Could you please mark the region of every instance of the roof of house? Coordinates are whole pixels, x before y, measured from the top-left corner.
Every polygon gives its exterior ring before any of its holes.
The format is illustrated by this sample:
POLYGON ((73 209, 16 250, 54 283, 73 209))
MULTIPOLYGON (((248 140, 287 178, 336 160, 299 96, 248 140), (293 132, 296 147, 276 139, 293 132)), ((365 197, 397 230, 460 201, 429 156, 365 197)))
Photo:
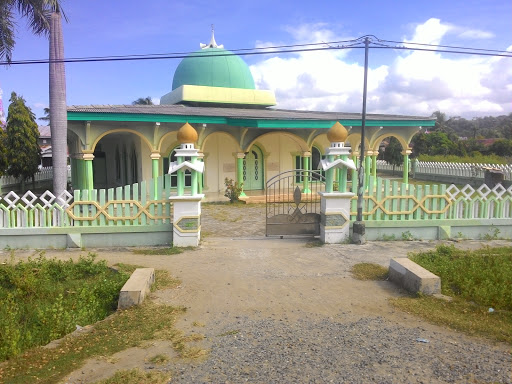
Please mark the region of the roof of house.
POLYGON ((39 137, 42 138, 51 138, 51 133, 50 126, 38 126, 39 133, 39 137))

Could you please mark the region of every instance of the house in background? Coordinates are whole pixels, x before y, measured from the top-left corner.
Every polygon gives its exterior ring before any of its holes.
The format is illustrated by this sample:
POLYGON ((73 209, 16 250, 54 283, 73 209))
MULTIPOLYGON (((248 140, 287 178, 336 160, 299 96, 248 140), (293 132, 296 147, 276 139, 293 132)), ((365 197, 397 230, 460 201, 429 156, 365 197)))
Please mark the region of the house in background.
MULTIPOLYGON (((222 196, 225 188, 224 183, 225 177, 243 183, 246 194, 261 194, 265 187, 265 181, 282 172, 293 169, 316 169, 329 144, 326 133, 337 121, 349 130, 348 142, 354 157, 359 155, 361 115, 354 113, 283 110, 275 108, 276 102, 273 91, 256 89, 251 73, 247 65, 240 57, 216 44, 213 34, 210 43, 183 59, 175 71, 170 92, 161 97, 161 105, 96 105, 68 107, 68 140, 74 189, 111 188, 151 179, 168 172, 169 163, 175 160, 175 151, 179 146, 177 135, 179 128, 188 123, 199 133, 196 145, 202 154, 205 167, 203 190, 207 195, 222 196)), ((402 143, 404 160, 408 159, 410 141, 420 128, 434 125, 435 120, 429 117, 369 114, 366 121, 366 138, 365 167, 368 175, 375 175, 379 145, 384 138, 394 136, 402 143)), ((176 186, 176 180, 171 177, 171 186, 176 186)))
POLYGON ((38 144, 39 144, 41 151, 41 167, 45 168, 46 167, 52 167, 52 154, 51 137, 51 133, 50 126, 38 126, 39 134, 38 144))

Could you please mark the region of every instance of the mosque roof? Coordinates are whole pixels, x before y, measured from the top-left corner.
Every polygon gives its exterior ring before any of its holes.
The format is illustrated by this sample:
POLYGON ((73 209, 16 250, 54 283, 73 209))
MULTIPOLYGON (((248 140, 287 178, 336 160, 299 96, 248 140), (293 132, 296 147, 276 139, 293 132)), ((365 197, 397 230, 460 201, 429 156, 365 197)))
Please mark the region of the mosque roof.
MULTIPOLYGON (((198 122, 207 118, 216 119, 221 122, 227 118, 231 121, 242 120, 246 122, 251 120, 266 121, 278 121, 282 120, 291 121, 320 121, 333 122, 338 121, 345 125, 359 125, 361 118, 361 113, 330 112, 274 109, 276 108, 259 109, 255 108, 203 107, 197 107, 178 104, 179 105, 104 105, 68 106, 68 120, 108 120, 131 121, 170 121, 175 117, 182 117, 192 123, 191 117, 195 117, 198 122)), ((386 125, 386 121, 389 125, 415 125, 430 126, 434 124, 435 119, 431 117, 378 114, 366 114, 367 125, 386 125)), ((327 127, 330 128, 334 122, 327 127)))
POLYGON ((173 78, 172 91, 184 85, 188 85, 231 88, 246 89, 255 89, 255 84, 251 73, 248 66, 242 58, 230 51, 224 49, 224 45, 218 45, 215 40, 213 26, 211 40, 209 44, 200 44, 201 49, 190 54, 179 63, 173 78))
POLYGON ((192 53, 182 60, 178 66, 173 77, 172 91, 184 85, 191 85, 217 87, 247 89, 255 89, 255 84, 251 73, 248 66, 242 58, 230 51, 224 49, 211 47, 213 48, 205 48, 192 53))

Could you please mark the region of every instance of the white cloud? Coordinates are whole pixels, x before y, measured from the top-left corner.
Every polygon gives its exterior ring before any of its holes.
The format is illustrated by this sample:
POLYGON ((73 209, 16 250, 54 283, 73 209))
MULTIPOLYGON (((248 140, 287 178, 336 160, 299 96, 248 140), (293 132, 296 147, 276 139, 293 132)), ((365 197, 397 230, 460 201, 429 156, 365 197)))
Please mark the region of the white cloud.
POLYGON ((469 30, 465 30, 458 35, 458 37, 465 39, 489 39, 494 37, 495 36, 493 33, 485 31, 477 30, 473 30, 467 29, 469 30))
MULTIPOLYGON (((424 23, 416 26, 414 34, 412 38, 409 42, 412 42, 426 44, 439 44, 443 36, 455 27, 447 24, 441 23, 441 20, 436 18, 431 18, 424 23)), ((407 42, 408 40, 404 38, 404 41, 407 42)))
MULTIPOLYGON (((429 116, 434 110, 440 110, 448 114, 469 117, 512 113, 512 68, 508 58, 450 55, 441 52, 401 51, 385 65, 369 69, 368 80, 368 98, 367 107, 369 112, 382 113, 421 115, 429 116)), ((363 65, 347 57, 348 51, 321 51, 266 58, 250 67, 258 88, 275 90, 279 108, 358 112, 362 109, 363 65)), ((410 39, 404 38, 405 42, 418 42, 430 44, 445 44, 446 35, 457 35, 483 32, 444 23, 437 19, 430 19, 416 27, 410 39)), ((293 39, 289 44, 342 40, 324 24, 310 24, 287 29, 293 39)), ((370 50, 370 57, 380 54, 381 50, 370 50)), ((259 46, 277 45, 270 42, 263 43, 259 46)))

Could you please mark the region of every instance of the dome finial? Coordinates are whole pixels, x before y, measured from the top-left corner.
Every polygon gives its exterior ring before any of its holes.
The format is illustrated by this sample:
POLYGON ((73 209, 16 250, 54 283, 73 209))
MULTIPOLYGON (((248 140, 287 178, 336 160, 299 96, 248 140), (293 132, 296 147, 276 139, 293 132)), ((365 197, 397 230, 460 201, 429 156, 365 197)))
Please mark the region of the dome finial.
POLYGON ((211 39, 209 44, 205 44, 201 43, 200 46, 201 49, 214 48, 218 48, 223 49, 224 47, 222 44, 220 45, 217 44, 215 40, 214 33, 214 24, 211 24, 212 32, 211 39))

